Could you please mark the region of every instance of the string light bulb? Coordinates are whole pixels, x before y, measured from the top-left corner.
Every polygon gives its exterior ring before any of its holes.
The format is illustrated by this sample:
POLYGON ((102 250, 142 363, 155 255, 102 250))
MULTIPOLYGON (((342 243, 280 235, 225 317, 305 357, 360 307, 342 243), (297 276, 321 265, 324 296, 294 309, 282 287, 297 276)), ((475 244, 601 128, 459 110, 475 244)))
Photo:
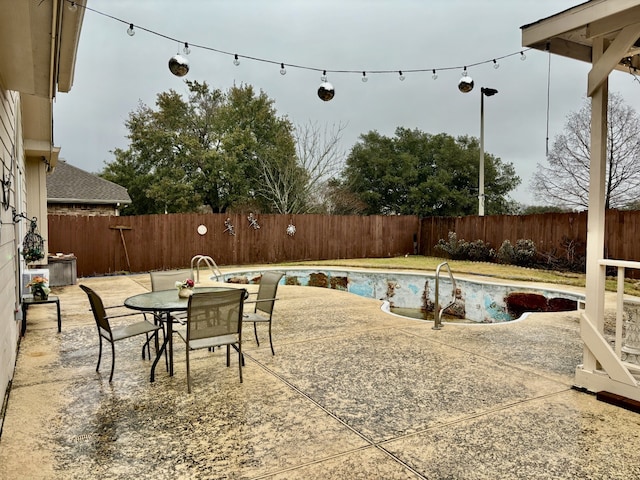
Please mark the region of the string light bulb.
MULTIPOLYGON (((71 11, 76 11, 79 6, 84 8, 84 2, 79 2, 76 0, 62 0, 67 4, 67 8, 71 11)), ((156 36, 176 41, 181 45, 182 42, 165 34, 145 28, 142 29, 146 32, 156 36)), ((503 58, 519 55, 522 62, 526 59, 525 50, 519 51, 508 54, 497 58, 503 58)), ((485 61, 474 63, 473 66, 484 64, 489 64, 493 62, 494 68, 499 68, 497 59, 491 57, 485 61)), ((268 59, 245 56, 243 58, 277 64, 278 63, 268 59)), ((134 23, 130 23, 127 32, 129 36, 135 36, 134 23)), ((396 73, 400 74, 401 70, 379 70, 374 73, 396 73)), ((97 13, 108 16, 117 21, 126 24, 126 22, 122 19, 107 15, 97 10, 92 10, 97 13)), ((318 70, 309 66, 299 65, 295 65, 294 68, 299 68, 309 70, 318 70)), ((435 81, 438 77, 436 69, 432 69, 432 77, 435 81)), ((228 53, 208 47, 200 47, 206 49, 215 51, 219 53, 227 54, 228 53)), ((362 82, 368 82, 366 72, 362 72, 362 82)), ((237 65, 240 63, 238 55, 234 55, 234 64, 237 65)), ((281 63, 281 69, 285 71, 280 73, 283 75, 287 72, 284 68, 284 63, 281 63)), ((428 72, 429 68, 424 70, 412 70, 412 72, 428 72)), ((459 67, 444 67, 440 70, 448 70, 459 67)), ((357 73, 357 71, 348 70, 344 73, 357 73)), ((327 75, 323 75, 320 79, 324 80, 327 75)), ((547 43, 547 50, 549 50, 549 43, 547 43)), ((399 76, 404 78, 404 73, 399 76)), ((38 0, 42 3, 46 0, 38 0)))
POLYGON ((191 53, 191 50, 188 43, 186 42, 185 41, 183 49, 183 53, 187 55, 191 53))
POLYGON ((240 65, 240 61, 237 53, 236 55, 235 53, 233 63, 235 66, 239 66, 240 65))
POLYGON ((362 79, 361 79, 363 83, 366 83, 368 80, 368 76, 367 78, 366 73, 364 70, 362 73, 362 79))
POLYGON ((286 75, 287 72, 285 67, 284 63, 281 63, 280 68, 280 74, 282 75, 286 75))
POLYGON ((320 78, 321 80, 321 82, 327 82, 327 74, 326 70, 323 70, 323 72, 320 78))
POLYGON ((498 69, 500 66, 500 65, 496 60, 495 58, 493 61, 493 67, 494 69, 498 69))
POLYGON ((458 89, 463 93, 468 93, 472 90, 474 86, 474 82, 472 78, 468 76, 466 67, 465 65, 462 77, 459 81, 458 85, 458 89))
POLYGON ((171 72, 176 76, 181 77, 185 76, 189 71, 189 63, 187 59, 179 54, 177 54, 170 58, 168 65, 171 72))
POLYGON ((332 84, 328 82, 324 81, 319 87, 317 93, 319 98, 325 102, 329 101, 334 98, 335 90, 332 84))
POLYGON ((402 71, 401 70, 397 73, 399 73, 399 79, 400 81, 404 81, 405 79, 405 77, 402 71))

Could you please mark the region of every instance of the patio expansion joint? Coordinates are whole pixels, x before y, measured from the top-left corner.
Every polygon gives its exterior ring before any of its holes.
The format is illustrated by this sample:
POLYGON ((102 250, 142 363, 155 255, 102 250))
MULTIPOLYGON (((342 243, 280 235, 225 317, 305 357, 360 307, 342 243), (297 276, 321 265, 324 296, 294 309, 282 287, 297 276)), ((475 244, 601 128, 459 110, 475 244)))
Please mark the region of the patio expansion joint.
POLYGON ((468 415, 454 420, 442 422, 415 432, 397 436, 389 439, 378 442, 376 446, 386 451, 384 445, 401 439, 405 439, 421 435, 430 431, 446 428, 472 420, 512 409, 516 407, 540 400, 559 396, 567 392, 575 390, 572 386, 559 391, 502 404, 492 408, 468 415))
MULTIPOLYGON (((348 333, 331 334, 298 340, 288 340, 279 343, 282 345, 286 345, 307 344, 311 342, 344 338, 352 338, 352 332, 346 332, 348 333)), ((358 332, 370 332, 390 330, 400 330, 400 327, 397 327, 386 325, 378 327, 358 328, 358 332)), ((243 352, 248 351, 254 351, 259 347, 258 346, 245 350, 243 346, 243 352)))
POLYGON ((438 340, 434 338, 422 336, 410 331, 403 330, 404 333, 435 343, 444 347, 450 348, 482 359, 490 361, 505 367, 512 368, 519 371, 539 377, 552 382, 558 383, 570 389, 573 384, 570 379, 566 382, 561 381, 557 378, 546 375, 532 368, 527 368, 523 366, 508 363, 504 361, 485 354, 481 354, 476 351, 470 350, 438 340))
POLYGON ((354 453, 364 451, 373 448, 380 452, 413 473, 416 477, 424 480, 428 480, 428 477, 426 477, 404 462, 391 453, 377 445, 374 444, 345 451, 338 454, 331 455, 315 460, 279 470, 268 472, 258 476, 252 477, 252 480, 259 480, 267 478, 271 478, 275 475, 280 475, 284 473, 297 471, 309 466, 321 464, 327 461, 344 457, 354 453))
POLYGON ((317 464, 331 459, 340 457, 371 448, 374 448, 404 467, 420 478, 427 480, 427 477, 425 477, 409 465, 393 454, 381 446, 383 443, 403 437, 396 437, 393 439, 377 442, 368 437, 348 424, 335 414, 326 408, 283 377, 253 357, 247 355, 254 363, 265 371, 279 380, 293 391, 313 404, 342 425, 368 443, 369 445, 352 449, 309 462, 303 465, 299 465, 276 472, 272 472, 255 478, 257 480, 261 478, 268 478, 274 475, 274 473, 280 473, 299 469, 303 466, 317 464))

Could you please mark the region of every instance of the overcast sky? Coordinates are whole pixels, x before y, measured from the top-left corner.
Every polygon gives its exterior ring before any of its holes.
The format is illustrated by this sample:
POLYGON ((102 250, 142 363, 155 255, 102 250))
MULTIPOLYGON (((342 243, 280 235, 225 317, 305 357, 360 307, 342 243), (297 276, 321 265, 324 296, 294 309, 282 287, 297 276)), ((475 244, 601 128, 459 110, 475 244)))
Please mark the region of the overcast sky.
MULTIPOLYGON (((342 146, 347 153, 361 134, 374 130, 391 137, 398 126, 429 132, 480 137, 480 87, 492 87, 500 93, 485 100, 485 150, 513 164, 523 183, 512 196, 521 203, 535 204, 528 184, 537 164, 546 162, 548 54, 533 50, 525 52, 526 60, 521 61, 521 27, 583 2, 560 0, 185 0, 88 0, 88 7, 121 20, 126 24, 89 10, 85 12, 72 91, 59 94, 54 105, 54 142, 61 147, 60 158, 88 172, 98 172, 114 159, 111 150, 128 146, 124 122, 140 102, 153 107, 158 93, 172 89, 186 96, 185 78, 200 81, 223 90, 240 83, 251 84, 274 100, 276 111, 296 124, 313 121, 324 127, 347 123, 342 146), (382 70, 405 71, 405 80, 400 82, 398 74, 369 74, 365 84, 360 73, 327 73, 336 91, 334 100, 324 103, 317 96, 321 72, 288 66, 284 76, 279 73, 281 63, 321 69, 364 71, 382 70), (270 61, 276 64, 240 58, 240 66, 233 65, 233 57, 194 46, 188 56, 191 71, 183 79, 170 74, 167 64, 170 56, 182 51, 183 42, 270 61), (467 69, 476 86, 471 93, 461 94, 457 87, 464 66, 489 61, 467 69), (129 22, 138 26, 133 38, 126 33, 129 22), (180 43, 146 32, 143 28, 177 39, 180 43), (495 70, 492 60, 513 53, 517 54, 499 61, 495 70), (408 73, 413 69, 429 69, 423 73, 408 73), (433 81, 431 69, 441 70, 433 81)), ((589 64, 551 56, 549 124, 550 145, 562 131, 568 114, 579 109, 584 101, 589 64)), ((610 90, 619 92, 631 106, 640 112, 640 83, 627 73, 615 72, 610 76, 610 90)))

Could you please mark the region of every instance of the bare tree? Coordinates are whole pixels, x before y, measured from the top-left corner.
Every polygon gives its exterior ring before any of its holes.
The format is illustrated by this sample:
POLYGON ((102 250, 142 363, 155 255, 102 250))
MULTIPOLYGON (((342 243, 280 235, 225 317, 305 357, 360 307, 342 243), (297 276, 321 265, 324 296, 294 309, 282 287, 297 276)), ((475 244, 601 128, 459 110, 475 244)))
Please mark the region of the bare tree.
POLYGON ((297 125, 294 132, 296 140, 296 150, 299 162, 308 175, 304 193, 307 202, 308 212, 320 209, 325 209, 327 201, 326 193, 329 180, 339 174, 344 165, 346 154, 341 146, 342 134, 347 125, 342 123, 334 124, 330 126, 326 125, 322 128, 315 122, 310 121, 305 124, 297 125))
MULTIPOLYGON (((582 209, 588 208, 591 103, 588 98, 581 109, 569 115, 563 134, 557 136, 547 158, 548 166, 539 164, 530 185, 535 197, 547 204, 552 205, 582 209)), ((640 197, 640 121, 634 109, 625 103, 624 99, 618 94, 613 93, 609 95, 608 109, 607 162, 606 195, 605 204, 606 208, 626 208, 640 197)))
POLYGON ((283 166, 275 162, 262 162, 264 183, 262 195, 267 197, 274 206, 275 210, 280 213, 306 213, 326 211, 326 184, 332 178, 338 175, 343 165, 345 154, 341 147, 342 133, 347 126, 341 123, 321 128, 315 121, 297 125, 294 130, 297 160, 295 165, 287 164, 283 166))

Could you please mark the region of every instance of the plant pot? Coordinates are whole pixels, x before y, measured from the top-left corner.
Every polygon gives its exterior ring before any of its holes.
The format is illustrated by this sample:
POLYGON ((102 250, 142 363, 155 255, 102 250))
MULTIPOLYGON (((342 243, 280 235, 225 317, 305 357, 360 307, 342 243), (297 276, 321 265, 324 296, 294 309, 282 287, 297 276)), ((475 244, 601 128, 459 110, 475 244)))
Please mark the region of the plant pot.
POLYGON ((178 290, 178 296, 182 298, 186 298, 190 297, 193 293, 193 290, 190 288, 182 288, 178 290))
POLYGON ((36 285, 31 288, 31 292, 33 296, 34 300, 38 301, 47 300, 48 298, 48 294, 41 285, 36 285))

